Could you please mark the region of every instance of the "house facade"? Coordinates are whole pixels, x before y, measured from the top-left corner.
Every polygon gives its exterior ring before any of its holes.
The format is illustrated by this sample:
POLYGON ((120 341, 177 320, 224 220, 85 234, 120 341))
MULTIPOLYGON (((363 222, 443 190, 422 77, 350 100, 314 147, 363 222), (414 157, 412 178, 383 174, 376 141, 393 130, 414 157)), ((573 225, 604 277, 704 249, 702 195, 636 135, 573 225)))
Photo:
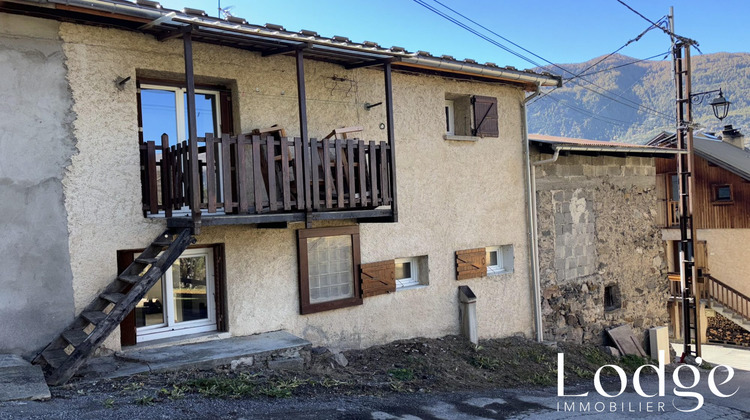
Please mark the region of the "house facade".
POLYGON ((70 356, 102 333, 96 347, 115 351, 129 345, 188 334, 222 332, 234 337, 284 329, 318 345, 357 348, 415 336, 435 337, 459 332, 457 285, 469 285, 476 296, 480 338, 534 334, 524 179, 524 98, 527 91, 560 83, 556 77, 441 57, 320 36, 307 30, 294 34, 277 25, 257 26, 207 17, 199 11, 169 11, 150 2, 3 2, 0 6, 0 67, 9 105, 2 108, 2 171, 6 237, 1 242, 10 262, 0 277, 4 289, 0 351, 32 357, 47 345, 70 356), (128 309, 124 303, 148 277, 149 286, 128 309), (105 335, 96 327, 116 320, 118 327, 105 335))
POLYGON ((668 325, 667 256, 659 235, 655 158, 674 159, 675 150, 630 144, 529 134, 537 217, 536 227, 544 334, 545 339, 600 344, 607 342, 605 329, 628 324, 640 340, 645 340, 649 328, 668 325))
MULTIPOLYGON (((704 297, 725 305, 731 312, 727 316, 738 315, 747 319, 750 315, 744 308, 750 294, 750 263, 745 256, 745 249, 742 245, 750 240, 750 152, 746 147, 746 142, 739 131, 729 126, 716 136, 707 134, 696 134, 694 139, 693 200, 693 216, 696 229, 695 260, 698 269, 699 281, 704 297)), ((678 282, 679 264, 679 242, 680 238, 678 205, 679 193, 676 162, 658 159, 657 163, 657 185, 659 189, 661 235, 666 247, 670 272, 675 273, 674 279, 678 282)), ((675 148, 675 135, 664 132, 649 143, 675 148)))

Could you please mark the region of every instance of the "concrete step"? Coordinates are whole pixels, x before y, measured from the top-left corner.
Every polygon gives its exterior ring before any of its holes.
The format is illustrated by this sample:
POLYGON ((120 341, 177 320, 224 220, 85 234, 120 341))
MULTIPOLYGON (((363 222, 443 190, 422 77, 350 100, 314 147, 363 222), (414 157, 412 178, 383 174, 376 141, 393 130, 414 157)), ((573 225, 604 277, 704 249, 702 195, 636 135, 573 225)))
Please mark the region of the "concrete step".
POLYGON ((301 369, 310 359, 311 342, 284 331, 276 331, 249 336, 235 337, 180 345, 155 347, 140 349, 136 348, 118 353, 114 356, 93 358, 80 372, 84 380, 125 377, 141 373, 171 371, 187 369, 210 369, 223 365, 240 365, 257 366, 262 368, 301 369))
POLYGON ((50 392, 45 380, 41 367, 33 365, 16 355, 0 354, 0 402, 4 401, 25 400, 43 400, 51 398, 50 392))

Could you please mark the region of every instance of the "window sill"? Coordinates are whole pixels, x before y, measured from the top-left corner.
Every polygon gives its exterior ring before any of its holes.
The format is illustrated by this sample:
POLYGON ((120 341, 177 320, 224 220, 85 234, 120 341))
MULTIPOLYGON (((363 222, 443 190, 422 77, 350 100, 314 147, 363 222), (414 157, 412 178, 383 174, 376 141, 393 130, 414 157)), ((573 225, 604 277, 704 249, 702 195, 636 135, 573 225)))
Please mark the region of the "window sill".
POLYGON ((414 285, 406 286, 402 287, 398 287, 396 288, 396 292, 421 289, 428 287, 428 285, 422 284, 416 284, 414 285))
POLYGON ((502 275, 511 274, 513 273, 513 270, 504 270, 492 271, 488 270, 486 278, 487 277, 497 277, 502 275))
POLYGON ((711 204, 715 206, 730 205, 734 204, 734 201, 732 200, 728 200, 730 201, 712 201, 711 204))
POLYGON ((444 134, 444 140, 451 141, 464 141, 475 142, 481 139, 479 138, 481 137, 471 136, 466 136, 450 134, 444 134))

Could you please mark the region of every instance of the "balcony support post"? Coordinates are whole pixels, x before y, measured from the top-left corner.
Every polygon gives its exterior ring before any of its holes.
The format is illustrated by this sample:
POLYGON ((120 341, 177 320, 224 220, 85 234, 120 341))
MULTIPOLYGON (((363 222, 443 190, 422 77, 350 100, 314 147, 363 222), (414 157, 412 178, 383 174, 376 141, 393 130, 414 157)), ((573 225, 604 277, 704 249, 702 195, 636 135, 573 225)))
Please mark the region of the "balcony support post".
MULTIPOLYGON (((299 122, 300 124, 300 135, 303 149, 311 147, 309 143, 306 103, 305 72, 304 73, 303 48, 298 48, 295 53, 296 61, 296 69, 298 96, 299 122)), ((304 162, 304 171, 306 179, 303 181, 305 186, 302 192, 298 192, 298 194, 304 194, 305 202, 305 207, 308 212, 311 211, 312 206, 310 186, 311 188, 311 180, 309 179, 311 172, 311 162, 304 162)), ((313 188, 318 187, 313 185, 313 188)), ((300 199, 298 195, 298 200, 300 199)))
POLYGON ((196 235, 200 233, 201 221, 200 176, 199 171, 196 116, 195 91, 193 61, 192 40, 190 30, 183 33, 184 57, 186 81, 187 107, 188 131, 189 159, 190 203, 194 234, 196 235))
POLYGON ((387 138, 390 149, 391 170, 390 183, 392 217, 393 222, 398 222, 398 210, 396 168, 395 137, 394 128, 393 105, 392 86, 391 61, 384 61, 384 68, 385 101, 386 111, 386 120, 387 138))

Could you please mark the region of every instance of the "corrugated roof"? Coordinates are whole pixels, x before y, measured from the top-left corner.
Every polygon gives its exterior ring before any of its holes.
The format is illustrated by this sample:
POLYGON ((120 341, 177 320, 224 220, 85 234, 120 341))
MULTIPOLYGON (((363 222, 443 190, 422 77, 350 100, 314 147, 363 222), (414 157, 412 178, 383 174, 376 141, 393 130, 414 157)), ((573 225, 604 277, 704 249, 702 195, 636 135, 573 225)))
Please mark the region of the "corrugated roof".
POLYGON ((385 60, 391 61, 393 69, 458 77, 471 77, 487 81, 501 81, 520 84, 527 90, 535 89, 535 85, 550 86, 562 85, 562 78, 547 72, 539 73, 529 70, 520 71, 512 67, 499 67, 493 63, 480 64, 471 59, 458 60, 450 56, 435 56, 426 51, 410 52, 398 46, 387 48, 370 41, 354 42, 345 36, 322 37, 313 31, 305 30, 298 32, 287 31, 282 25, 275 24, 255 25, 240 17, 231 16, 224 19, 209 16, 202 10, 186 8, 180 11, 164 8, 158 1, 144 0, 129 1, 123 0, 2 0, 0 4, 0 11, 20 13, 112 26, 148 33, 160 38, 180 36, 183 30, 190 28, 194 40, 256 51, 264 55, 283 54, 293 54, 298 49, 304 49, 306 58, 332 62, 348 68, 364 67, 381 64, 385 60))
POLYGON ((643 145, 606 141, 564 137, 553 136, 538 134, 529 134, 529 139, 535 141, 548 143, 561 144, 586 145, 608 147, 624 147, 643 148, 643 145))

